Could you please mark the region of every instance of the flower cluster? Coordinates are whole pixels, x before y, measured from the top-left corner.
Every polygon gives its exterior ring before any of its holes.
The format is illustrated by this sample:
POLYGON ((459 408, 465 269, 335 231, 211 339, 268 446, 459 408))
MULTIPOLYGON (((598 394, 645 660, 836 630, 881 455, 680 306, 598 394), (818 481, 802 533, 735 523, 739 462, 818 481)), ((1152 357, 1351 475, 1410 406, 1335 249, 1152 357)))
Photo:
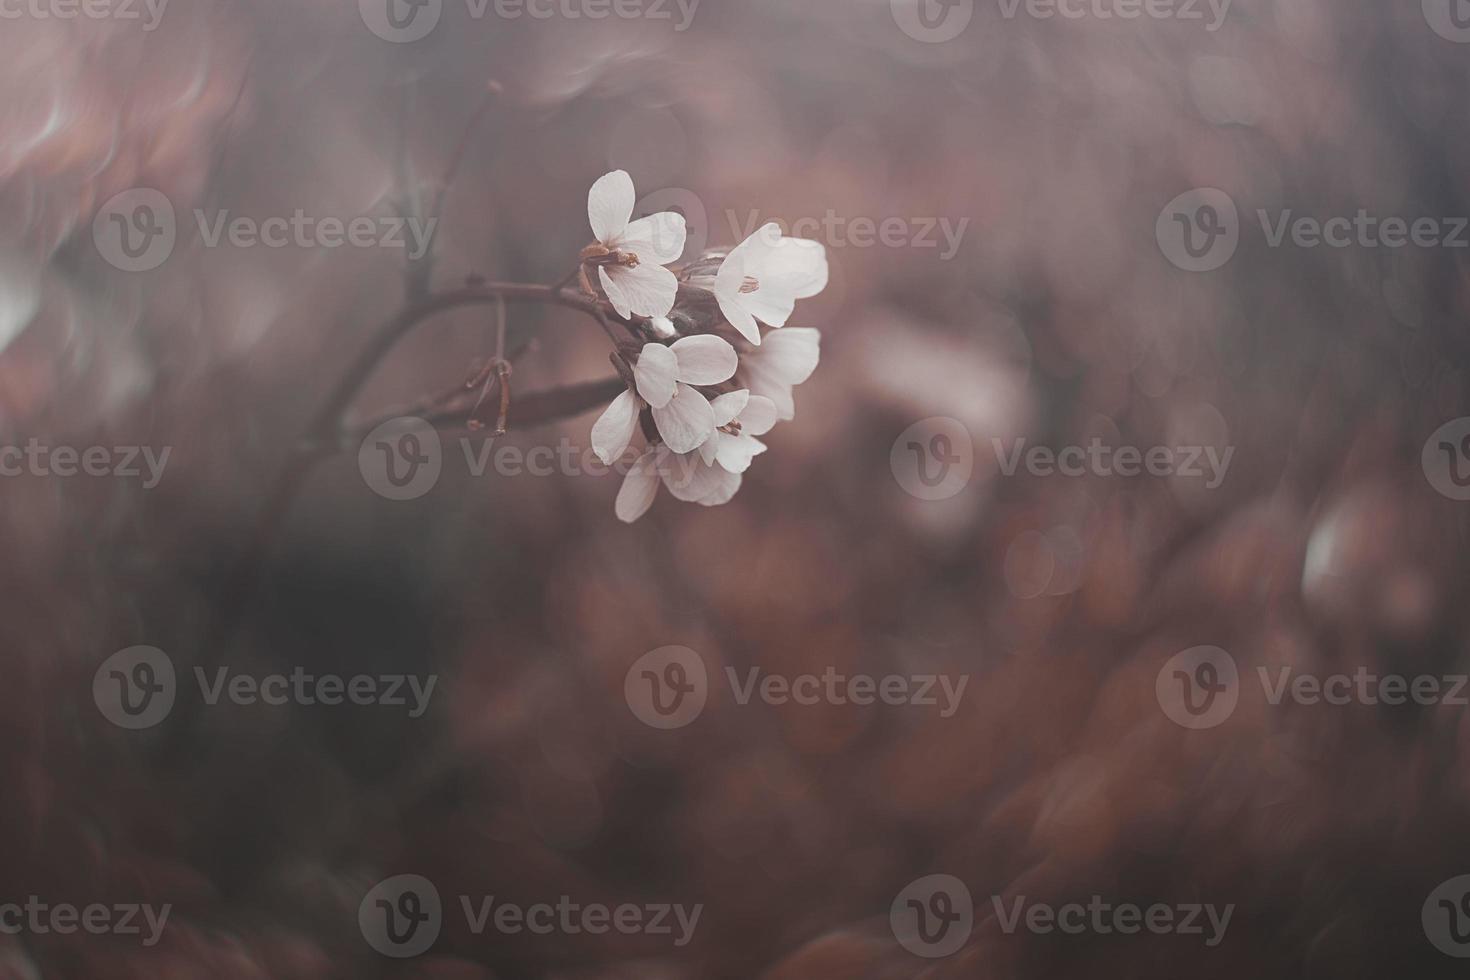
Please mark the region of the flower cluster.
POLYGON ((614 506, 619 519, 632 523, 650 508, 662 483, 677 499, 712 506, 730 501, 755 457, 767 449, 760 439, 780 421, 794 418, 793 388, 808 379, 818 364, 820 333, 812 328, 785 328, 798 300, 819 294, 829 278, 825 249, 819 242, 784 237, 775 223, 767 224, 727 253, 706 254, 678 271, 668 268, 685 250, 684 217, 667 211, 631 222, 635 193, 629 174, 617 170, 599 179, 589 192, 588 215, 597 242, 583 251, 584 267, 596 267, 603 294, 640 342, 621 345, 613 358, 628 385, 594 424, 591 435, 594 452, 607 465, 624 453, 641 428, 649 445, 628 471, 614 506))

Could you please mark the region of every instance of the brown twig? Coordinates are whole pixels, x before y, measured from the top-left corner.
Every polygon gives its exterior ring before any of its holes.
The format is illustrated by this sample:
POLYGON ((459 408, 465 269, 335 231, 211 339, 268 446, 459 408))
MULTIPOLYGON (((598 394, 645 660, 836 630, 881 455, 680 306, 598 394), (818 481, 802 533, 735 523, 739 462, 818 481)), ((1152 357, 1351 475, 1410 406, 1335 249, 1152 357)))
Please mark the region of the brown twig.
MULTIPOLYGON (((317 462, 342 448, 342 418, 359 391, 393 347, 412 330, 438 314, 463 307, 493 303, 514 302, 558 305, 578 310, 598 320, 607 329, 607 314, 596 297, 568 294, 544 285, 479 282, 452 291, 428 296, 410 304, 380 327, 330 392, 301 439, 291 448, 280 474, 269 491, 245 555, 241 556, 227 585, 230 601, 204 637, 204 650, 220 650, 227 641, 240 614, 254 597, 255 573, 275 539, 296 498, 317 462)), ((578 414, 616 396, 624 387, 619 379, 531 394, 515 405, 514 418, 518 424, 530 425, 578 414)), ((440 409, 429 417, 434 424, 463 424, 465 415, 440 409)))

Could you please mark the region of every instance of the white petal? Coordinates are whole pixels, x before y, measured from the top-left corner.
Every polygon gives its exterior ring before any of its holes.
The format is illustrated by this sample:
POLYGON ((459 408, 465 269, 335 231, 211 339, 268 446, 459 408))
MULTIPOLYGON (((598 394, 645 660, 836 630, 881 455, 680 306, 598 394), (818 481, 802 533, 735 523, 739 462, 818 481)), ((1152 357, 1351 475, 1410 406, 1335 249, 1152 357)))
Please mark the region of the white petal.
POLYGON ((698 454, 672 455, 661 469, 664 483, 676 498, 686 502, 695 502, 717 491, 728 477, 728 472, 715 465, 703 463, 698 454))
POLYGON ((721 337, 709 334, 702 334, 683 338, 675 342, 670 349, 678 358, 678 380, 694 385, 713 385, 721 383, 733 376, 738 366, 738 357, 733 346, 721 337))
POLYGON ((766 344, 760 353, 760 360, 782 383, 794 385, 806 382, 818 365, 820 352, 820 331, 812 328, 790 328, 768 336, 766 344))
POLYGON ((650 343, 644 346, 634 366, 634 376, 639 395, 654 408, 664 408, 675 395, 678 363, 677 357, 671 349, 662 345, 650 343))
POLYGON ((783 327, 793 312, 796 300, 817 294, 825 288, 828 278, 826 250, 822 244, 813 240, 785 238, 776 223, 768 223, 731 251, 717 273, 714 289, 728 320, 735 321, 726 306, 738 306, 746 314, 773 327, 783 327))
POLYGON ((760 346, 761 336, 755 318, 745 307, 738 292, 722 291, 717 285, 715 295, 722 313, 730 324, 750 343, 760 346))
POLYGON ((782 240, 780 226, 774 222, 768 222, 729 251, 716 275, 716 284, 729 288, 738 288, 745 276, 758 270, 782 240))
POLYGON ((597 180, 590 189, 588 199, 588 217, 595 238, 606 245, 625 231, 635 203, 635 192, 633 183, 626 171, 618 170, 607 174, 597 180))
POLYGON ((707 399, 695 389, 682 384, 677 387, 675 395, 665 407, 653 407, 652 414, 660 435, 670 450, 675 453, 689 453, 699 447, 715 429, 713 412, 707 399))
POLYGON ((700 445, 697 452, 702 461, 707 465, 713 465, 716 459, 720 442, 725 436, 716 429, 705 442, 700 445))
MULTIPOLYGON (((733 497, 740 487, 743 477, 739 474, 730 473, 726 472, 718 474, 718 480, 715 487, 707 494, 699 499, 698 503, 704 506, 716 506, 725 504, 733 497)), ((717 474, 720 469, 716 467, 717 474)))
POLYGON ((652 317, 648 322, 650 327, 656 336, 663 339, 668 339, 676 336, 676 330, 671 320, 667 317, 652 317))
POLYGON ((685 247, 687 231, 684 216, 676 212, 660 212, 630 223, 617 239, 618 250, 635 252, 642 262, 662 265, 672 263, 680 257, 685 247))
POLYGON ((598 269, 600 281, 604 291, 617 313, 625 319, 632 315, 629 298, 622 288, 609 274, 608 267, 601 265, 598 269))
POLYGON ((721 395, 712 400, 711 404, 715 417, 715 423, 717 427, 724 426, 742 414, 746 409, 751 393, 746 389, 741 389, 736 391, 721 395))
POLYGON ((666 317, 672 309, 676 298, 678 283, 673 273, 661 266, 644 262, 636 266, 600 266, 599 271, 603 286, 615 308, 625 318, 631 314, 623 309, 642 317, 666 317), (621 298, 622 306, 614 293, 615 289, 621 298))
POLYGON ((763 435, 770 431, 779 419, 779 414, 775 401, 763 396, 751 395, 746 406, 738 415, 742 434, 753 436, 763 435))
POLYGON ((822 243, 810 239, 783 238, 776 252, 776 256, 779 260, 779 268, 772 271, 778 283, 792 291, 797 299, 809 298, 822 292, 828 283, 829 273, 826 249, 822 243))
POLYGON ((639 407, 633 394, 626 390, 615 398, 594 424, 590 434, 594 452, 605 465, 610 465, 626 451, 636 429, 639 407))
POLYGON ((726 470, 733 473, 743 473, 750 465, 754 457, 766 451, 767 447, 757 439, 743 434, 739 436, 724 436, 720 441, 717 453, 717 463, 726 470))
POLYGON ((635 521, 647 511, 655 499, 659 484, 658 466, 659 452, 650 450, 637 460, 626 475, 615 500, 615 515, 627 524, 635 521))
POLYGON ((748 357, 743 367, 745 382, 749 387, 753 397, 758 396, 768 399, 775 405, 779 420, 791 420, 794 416, 794 402, 791 385, 784 383, 773 377, 769 371, 748 357))

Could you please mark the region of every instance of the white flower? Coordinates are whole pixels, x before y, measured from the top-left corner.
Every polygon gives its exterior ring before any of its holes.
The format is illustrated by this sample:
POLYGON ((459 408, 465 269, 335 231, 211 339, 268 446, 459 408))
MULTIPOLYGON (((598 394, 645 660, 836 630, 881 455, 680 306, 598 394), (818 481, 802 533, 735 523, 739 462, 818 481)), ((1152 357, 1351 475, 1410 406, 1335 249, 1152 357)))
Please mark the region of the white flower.
POLYGON ((764 345, 743 355, 740 364, 740 382, 748 388, 753 398, 759 396, 774 403, 779 420, 790 420, 795 417, 792 389, 809 378, 818 364, 820 351, 820 331, 813 328, 789 328, 769 335, 764 345))
POLYGON ((766 451, 767 447, 755 437, 768 433, 778 420, 777 406, 769 398, 751 394, 746 388, 716 397, 711 404, 715 416, 716 430, 697 450, 701 458, 706 464, 718 463, 727 472, 738 474, 744 473, 755 456, 766 451))
POLYGON ((697 453, 677 454, 670 451, 667 446, 655 446, 636 460, 625 477, 615 501, 615 514, 621 520, 630 524, 648 511, 656 496, 661 481, 677 499, 714 507, 728 502, 738 490, 743 476, 704 462, 697 453))
POLYGON ((686 230, 684 216, 674 212, 662 212, 630 222, 635 202, 634 184, 626 171, 618 170, 599 178, 588 192, 588 221, 597 240, 607 250, 635 257, 632 265, 615 264, 598 266, 600 281, 609 301, 620 316, 666 317, 674 305, 678 284, 672 272, 663 267, 679 258, 685 246, 686 230))
POLYGON ((725 318, 752 344, 762 344, 757 320, 772 327, 783 327, 793 311, 796 300, 814 296, 824 289, 829 278, 825 246, 816 241, 783 237, 776 223, 767 224, 730 251, 715 275, 712 289, 725 318))
POLYGON ((623 453, 632 439, 643 404, 650 406, 661 440, 675 453, 691 453, 710 438, 719 423, 709 401, 694 386, 717 385, 729 379, 736 372, 738 357, 731 343, 714 335, 694 335, 680 339, 670 346, 653 343, 645 344, 634 367, 635 391, 624 391, 612 402, 592 428, 593 450, 606 465, 623 453))

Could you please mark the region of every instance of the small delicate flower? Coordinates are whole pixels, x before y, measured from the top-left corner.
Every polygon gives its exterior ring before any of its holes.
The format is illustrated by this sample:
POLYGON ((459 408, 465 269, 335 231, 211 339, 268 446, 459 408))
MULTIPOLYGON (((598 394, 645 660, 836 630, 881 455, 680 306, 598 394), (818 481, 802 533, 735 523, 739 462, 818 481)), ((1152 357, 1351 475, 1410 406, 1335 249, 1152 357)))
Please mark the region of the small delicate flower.
POLYGON ((667 317, 675 301, 678 285, 673 273, 664 266, 677 260, 684 250, 686 235, 685 218, 676 212, 662 212, 630 222, 635 203, 635 190, 630 176, 620 169, 599 178, 588 192, 588 216, 593 233, 601 246, 621 260, 598 266, 599 278, 609 301, 621 317, 667 317))
POLYGON ((721 505, 732 499, 742 483, 742 476, 706 462, 696 453, 678 454, 661 445, 649 449, 632 464, 620 488, 615 503, 615 516, 627 523, 632 523, 645 514, 654 502, 661 482, 677 499, 709 506, 721 505))
POLYGON ((750 343, 759 345, 762 341, 757 321, 776 328, 783 327, 793 312, 796 300, 818 295, 828 282, 828 267, 825 247, 817 241, 784 237, 778 225, 773 222, 767 224, 730 251, 715 275, 712 289, 725 318, 750 343))
POLYGON ((634 367, 635 393, 627 390, 618 396, 592 427, 593 450, 606 465, 625 451, 636 429, 638 415, 644 405, 649 406, 660 436, 674 453, 693 452, 714 433, 717 422, 709 400, 693 386, 717 385, 729 379, 737 369, 738 357, 731 343, 713 335, 696 335, 680 339, 671 345, 645 344, 634 367))
POLYGON ((766 434, 778 421, 778 407, 769 398, 751 394, 746 388, 719 396, 710 403, 715 416, 716 430, 699 448, 699 455, 706 464, 716 463, 729 473, 742 474, 749 467, 754 457, 766 451, 767 447, 755 437, 766 434))
POLYGON ((813 328, 788 328, 768 335, 764 345, 741 356, 739 380, 752 394, 774 402, 779 420, 791 420, 794 416, 793 388, 809 379, 818 364, 820 352, 820 331, 813 328))

